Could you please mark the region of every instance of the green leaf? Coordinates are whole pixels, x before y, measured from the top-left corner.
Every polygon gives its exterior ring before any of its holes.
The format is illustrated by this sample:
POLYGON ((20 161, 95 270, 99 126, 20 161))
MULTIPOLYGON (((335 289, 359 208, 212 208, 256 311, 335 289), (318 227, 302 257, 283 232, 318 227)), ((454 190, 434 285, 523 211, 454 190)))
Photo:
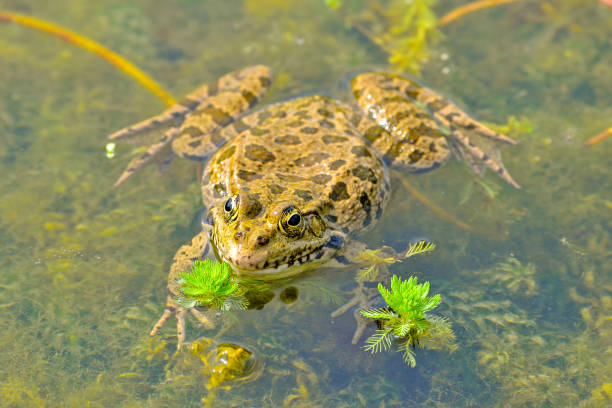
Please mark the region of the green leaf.
POLYGON ((236 301, 241 295, 238 284, 232 275, 230 266, 226 263, 215 262, 209 259, 202 261, 197 260, 193 263, 191 272, 185 272, 181 273, 180 278, 176 280, 181 293, 178 302, 185 307, 206 306, 206 307, 225 310, 232 305, 237 305, 241 302, 236 301), (236 298, 230 301, 226 303, 230 297, 236 298))
POLYGON ((428 297, 429 289, 429 281, 418 285, 416 277, 410 277, 407 281, 403 281, 397 275, 393 275, 391 282, 391 292, 379 282, 378 288, 381 295, 385 300, 391 309, 404 318, 411 318, 415 319, 424 318, 424 313, 433 309, 440 303, 440 295, 436 295, 432 297, 428 297))
POLYGON ((416 255, 433 251, 437 247, 433 242, 422 240, 414 244, 410 244, 404 255, 405 259, 416 255))
POLYGON ((181 306, 188 309, 194 307, 199 306, 199 302, 193 299, 189 299, 184 297, 179 296, 175 296, 177 297, 174 297, 175 302, 181 306))
POLYGON ((340 1, 338 0, 325 0, 326 6, 333 10, 336 10, 340 9, 342 5, 340 1))
POLYGON ((248 306, 248 300, 241 296, 228 296, 223 303, 223 305, 219 308, 224 311, 233 310, 246 310, 248 306))
POLYGON ((402 356, 405 363, 409 365, 414 368, 416 365, 416 360, 414 352, 410 349, 410 343, 406 341, 406 344, 402 346, 403 347, 398 350, 398 352, 403 352, 402 356))
POLYGON ((394 327, 393 331, 398 337, 402 338, 407 336, 410 332, 413 326, 409 323, 405 323, 398 326, 399 327, 394 327))
POLYGON ((360 314, 365 317, 373 319, 384 319, 388 320, 394 318, 395 314, 387 308, 381 308, 379 309, 372 309, 360 310, 360 314))
POLYGON ((363 345, 364 350, 369 351, 373 353, 377 353, 388 349, 391 345, 391 341, 390 330, 378 330, 367 339, 364 346, 363 345))

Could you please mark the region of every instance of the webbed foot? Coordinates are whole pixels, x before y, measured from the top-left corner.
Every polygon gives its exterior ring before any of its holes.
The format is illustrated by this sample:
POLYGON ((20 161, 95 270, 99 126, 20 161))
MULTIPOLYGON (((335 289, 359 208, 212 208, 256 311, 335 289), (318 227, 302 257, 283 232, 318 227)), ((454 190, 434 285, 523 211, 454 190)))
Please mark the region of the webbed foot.
POLYGON ((205 257, 210 253, 209 236, 209 231, 205 228, 191 240, 189 244, 181 246, 174 256, 170 271, 168 278, 168 295, 163 313, 150 332, 150 336, 155 336, 170 317, 174 315, 177 321, 177 335, 178 339, 177 348, 181 347, 185 340, 185 326, 186 316, 189 311, 195 318, 207 328, 214 328, 213 323, 201 312, 195 308, 186 308, 178 304, 175 299, 179 292, 177 280, 182 272, 189 271, 192 267, 194 261, 205 257))
POLYGON ((357 326, 352 338, 352 344, 357 344, 361 337, 366 327, 367 321, 359 312, 359 310, 370 308, 375 302, 378 292, 375 288, 367 288, 363 282, 358 282, 357 287, 350 292, 353 293, 353 297, 346 303, 331 313, 331 317, 334 318, 339 316, 345 313, 352 308, 355 308, 353 315, 356 321, 357 326), (359 306, 356 309, 355 306, 359 306))
POLYGON ((187 309, 177 303, 170 294, 167 299, 165 308, 161 316, 154 326, 149 336, 155 336, 170 317, 174 314, 177 321, 177 349, 180 349, 186 338, 185 327, 186 316, 187 312, 191 313, 198 321, 208 329, 214 328, 214 325, 211 320, 206 317, 203 313, 194 308, 187 309))
MULTIPOLYGON (((146 151, 135 156, 115 184, 116 187, 142 167, 152 161, 164 147, 174 140, 182 139, 180 146, 191 143, 195 145, 213 146, 205 152, 210 155, 220 147, 218 143, 211 143, 209 139, 215 132, 231 123, 241 113, 253 105, 265 92, 271 83, 271 75, 269 69, 264 66, 253 66, 224 75, 211 85, 203 85, 160 114, 120 130, 109 136, 113 140, 129 138, 157 128, 163 126, 169 127, 164 134, 151 144, 146 151)), ((203 161, 205 157, 189 155, 182 148, 175 152, 183 157, 187 157, 203 161)))
POLYGON ((513 145, 517 142, 508 137, 492 130, 471 118, 457 106, 439 94, 409 79, 397 75, 382 73, 363 73, 354 78, 351 85, 357 101, 370 120, 360 123, 360 129, 366 138, 380 151, 387 162, 393 165, 410 169, 416 172, 428 171, 441 166, 446 162, 449 156, 448 140, 458 156, 463 158, 477 174, 481 175, 485 165, 514 187, 520 188, 504 167, 499 152, 499 144, 513 145), (378 126, 369 126, 372 120, 378 126))

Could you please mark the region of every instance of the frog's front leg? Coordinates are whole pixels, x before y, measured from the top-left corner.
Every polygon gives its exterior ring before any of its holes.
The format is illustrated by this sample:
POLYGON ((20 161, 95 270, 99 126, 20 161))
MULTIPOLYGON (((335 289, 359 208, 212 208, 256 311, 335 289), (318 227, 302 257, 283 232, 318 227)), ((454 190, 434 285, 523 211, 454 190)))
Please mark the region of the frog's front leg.
POLYGON ((269 69, 263 67, 255 67, 249 75, 245 75, 236 81, 232 88, 209 97, 207 101, 187 116, 172 144, 172 151, 181 157, 203 162, 214 153, 236 134, 241 130, 256 123, 256 118, 251 118, 252 124, 247 117, 235 123, 236 119, 245 111, 257 103, 266 91, 271 81, 269 69))
MULTIPOLYGON (((331 317, 334 318, 341 316, 354 307, 355 309, 353 313, 356 323, 356 328, 352 338, 352 344, 357 344, 365 329, 367 321, 360 315, 359 310, 370 308, 375 301, 378 294, 375 288, 366 287, 364 282, 358 280, 355 288, 348 293, 353 296, 344 304, 331 313, 331 317)), ((357 267, 358 265, 355 261, 367 248, 364 242, 352 240, 346 244, 342 243, 342 246, 336 255, 333 257, 331 265, 337 267, 345 267, 352 266, 357 267)))
MULTIPOLYGON (((187 309, 177 304, 174 298, 179 294, 178 285, 176 282, 182 272, 189 271, 192 266, 194 261, 205 258, 211 252, 209 240, 209 231, 205 227, 200 233, 193 238, 189 244, 181 246, 174 256, 169 275, 167 287, 169 292, 163 314, 154 326, 150 334, 152 336, 156 335, 161 328, 173 313, 177 320, 177 335, 178 339, 177 348, 180 348, 185 339, 185 317, 187 309)), ((213 324, 206 316, 194 308, 190 308, 189 311, 197 320, 208 328, 212 328, 213 324)))
POLYGON ((378 294, 376 288, 372 288, 366 287, 364 282, 358 280, 357 285, 351 292, 352 296, 351 299, 346 303, 331 313, 331 317, 334 318, 339 316, 345 313, 352 308, 356 307, 353 314, 357 326, 352 338, 352 344, 357 344, 361 337, 366 327, 367 320, 360 314, 359 310, 364 310, 369 308, 374 304, 378 294))

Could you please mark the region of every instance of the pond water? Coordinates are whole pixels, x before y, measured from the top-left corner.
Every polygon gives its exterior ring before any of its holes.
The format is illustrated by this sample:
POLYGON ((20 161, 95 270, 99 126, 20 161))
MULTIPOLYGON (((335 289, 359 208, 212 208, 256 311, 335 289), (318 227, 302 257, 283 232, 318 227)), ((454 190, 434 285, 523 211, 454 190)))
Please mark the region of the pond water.
MULTIPOLYGON (((612 9, 598 0, 547 1, 516 2, 466 15, 440 29, 419 74, 406 72, 456 102, 478 120, 510 126, 508 134, 520 143, 502 150, 505 166, 523 188, 517 191, 488 171, 481 180, 465 164, 454 160, 432 173, 394 175, 391 201, 381 220, 362 239, 373 249, 387 244, 399 250, 422 237, 437 243, 437 250, 389 267, 392 273, 429 282, 443 300, 435 312, 451 321, 456 335, 456 351, 416 349, 416 368, 408 367, 394 350, 374 355, 362 350, 363 340, 376 329, 372 324, 357 346, 350 343, 356 325, 351 311, 332 319, 329 314, 349 299, 358 268, 314 271, 276 286, 297 288, 300 298, 290 305, 273 298, 263 309, 230 313, 216 331, 188 322, 186 339, 204 344, 202 353, 176 353, 174 319, 153 339, 148 334, 164 308, 168 268, 175 250, 195 235, 202 206, 194 163, 182 160, 148 166, 118 188, 112 186, 129 160, 135 146, 120 142, 114 159, 105 157, 106 135, 161 111, 165 105, 146 89, 101 58, 51 36, 16 24, 0 23, 0 306, 0 407, 142 407, 404 407, 609 406, 612 396, 610 337, 612 325, 612 200, 610 176, 611 138, 587 148, 584 142, 612 125, 612 9), (235 343, 252 351, 259 366, 252 379, 211 387, 210 368, 198 358, 207 353, 206 338, 235 343)), ((346 17, 377 34, 384 31, 387 10, 401 9, 399 1, 346 1, 340 14, 320 0, 294 2, 283 0, 179 1, 125 0, 75 1, 0 0, 0 9, 48 20, 100 42, 144 70, 177 98, 229 71, 255 64, 270 65, 276 79, 260 105, 318 91, 348 101, 347 80, 356 72, 370 69, 389 70, 388 53, 346 22, 346 17)), ((432 9, 439 17, 466 1, 439 1, 432 9)))

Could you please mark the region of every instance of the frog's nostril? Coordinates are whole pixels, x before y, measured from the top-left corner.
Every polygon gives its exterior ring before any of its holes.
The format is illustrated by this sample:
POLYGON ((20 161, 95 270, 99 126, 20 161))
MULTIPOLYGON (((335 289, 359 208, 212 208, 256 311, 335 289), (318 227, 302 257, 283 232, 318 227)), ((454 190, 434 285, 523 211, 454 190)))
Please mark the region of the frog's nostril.
POLYGON ((258 236, 256 239, 256 241, 257 245, 262 246, 268 244, 270 238, 262 236, 258 236))
POLYGON ((244 232, 240 231, 239 231, 234 234, 234 238, 236 241, 240 240, 244 236, 244 232))

